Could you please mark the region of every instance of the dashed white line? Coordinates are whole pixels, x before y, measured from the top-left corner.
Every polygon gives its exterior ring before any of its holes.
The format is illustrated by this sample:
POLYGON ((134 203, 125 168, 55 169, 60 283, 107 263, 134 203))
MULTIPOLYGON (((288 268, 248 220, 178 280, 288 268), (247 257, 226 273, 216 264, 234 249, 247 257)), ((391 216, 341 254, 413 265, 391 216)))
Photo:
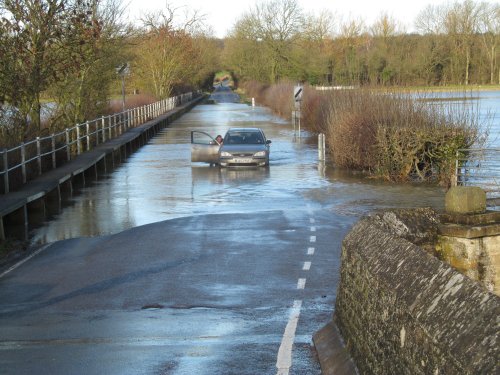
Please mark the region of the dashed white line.
POLYGON ((316 242, 316 236, 310 236, 310 242, 312 243, 316 242))
POLYGON ((303 270, 307 271, 310 270, 311 264, 311 262, 310 261, 306 261, 305 263, 304 261, 303 270))
POLYGON ((295 300, 293 306, 291 310, 290 315, 281 343, 278 353, 277 361, 276 366, 278 370, 277 375, 288 375, 292 362, 292 349, 295 337, 295 334, 300 314, 302 302, 301 300, 295 300))
POLYGON ((316 227, 315 226, 311 226, 310 229, 311 232, 316 232, 316 227))
POLYGON ((307 251, 307 255, 314 255, 315 249, 314 247, 309 247, 307 251))
POLYGON ((297 289, 305 289, 306 279, 304 278, 299 278, 298 281, 297 285, 297 289))
POLYGON ((315 223, 315 219, 314 218, 310 218, 310 223, 313 224, 315 223))

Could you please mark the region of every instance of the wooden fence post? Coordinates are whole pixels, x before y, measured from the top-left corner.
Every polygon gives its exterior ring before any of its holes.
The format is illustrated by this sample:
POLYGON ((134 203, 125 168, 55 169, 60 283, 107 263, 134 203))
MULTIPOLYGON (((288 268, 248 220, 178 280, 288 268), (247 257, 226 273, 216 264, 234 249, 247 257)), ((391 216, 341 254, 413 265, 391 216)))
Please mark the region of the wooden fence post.
POLYGON ((2 153, 3 164, 3 168, 4 174, 3 173, 4 187, 4 192, 5 194, 9 193, 9 175, 8 156, 8 150, 4 149, 2 153))

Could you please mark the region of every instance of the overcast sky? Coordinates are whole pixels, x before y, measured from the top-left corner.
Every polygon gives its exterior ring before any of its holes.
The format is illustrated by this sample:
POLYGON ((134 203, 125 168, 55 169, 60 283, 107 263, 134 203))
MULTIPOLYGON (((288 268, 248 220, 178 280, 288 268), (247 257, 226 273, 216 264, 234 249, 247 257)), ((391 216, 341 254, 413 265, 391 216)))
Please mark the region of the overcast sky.
MULTIPOLYGON (((417 14, 429 4, 437 5, 449 2, 449 0, 298 0, 301 7, 308 12, 318 12, 324 9, 329 10, 345 19, 356 18, 362 18, 368 26, 384 12, 389 14, 404 26, 407 31, 414 31, 413 23, 417 14)), ((249 0, 169 0, 168 3, 175 7, 186 6, 191 9, 195 9, 206 15, 206 23, 212 26, 217 37, 224 37, 239 17, 253 6, 261 1, 249 0)), ((124 0, 124 3, 129 3, 128 9, 130 20, 139 19, 141 14, 145 11, 149 12, 158 10, 165 6, 166 0, 124 0)))

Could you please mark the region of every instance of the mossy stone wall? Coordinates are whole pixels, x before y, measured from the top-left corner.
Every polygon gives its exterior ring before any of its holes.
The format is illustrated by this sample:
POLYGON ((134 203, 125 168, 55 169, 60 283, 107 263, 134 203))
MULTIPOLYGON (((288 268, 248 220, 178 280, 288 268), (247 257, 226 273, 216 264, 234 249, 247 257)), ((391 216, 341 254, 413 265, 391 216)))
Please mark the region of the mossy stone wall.
POLYGON ((343 243, 342 256, 341 279, 337 296, 334 319, 361 374, 500 374, 500 353, 499 336, 500 298, 422 249, 427 242, 435 239, 434 231, 421 231, 427 226, 418 224, 433 221, 431 212, 413 210, 409 211, 395 211, 363 218, 346 237, 343 243), (420 247, 408 240, 419 239, 420 247))

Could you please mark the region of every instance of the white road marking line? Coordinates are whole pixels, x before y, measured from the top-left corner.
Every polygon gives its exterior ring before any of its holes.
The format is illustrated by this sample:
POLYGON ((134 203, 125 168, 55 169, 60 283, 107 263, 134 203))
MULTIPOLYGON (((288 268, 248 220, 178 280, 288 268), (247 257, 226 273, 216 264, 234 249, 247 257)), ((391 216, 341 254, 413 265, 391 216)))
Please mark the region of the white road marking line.
POLYGON ((310 270, 311 264, 311 262, 310 261, 306 261, 305 263, 304 261, 303 270, 307 271, 310 270))
POLYGON ((307 253, 307 255, 314 255, 315 249, 314 247, 309 247, 307 253))
POLYGON ((292 362, 292 350, 295 337, 295 334, 300 314, 302 304, 302 300, 295 300, 292 308, 290 314, 288 322, 279 348, 276 366, 278 370, 277 375, 288 375, 292 362))
POLYGON ((299 278, 298 281, 297 285, 297 289, 305 289, 306 279, 304 278, 299 278))
POLYGON ((311 226, 310 231, 312 232, 316 232, 316 227, 315 226, 311 226))
POLYGON ((310 242, 312 243, 316 242, 316 236, 310 236, 310 242))
POLYGON ((310 223, 313 224, 315 223, 315 219, 314 218, 310 218, 310 223))
POLYGON ((52 244, 48 244, 44 246, 37 250, 27 257, 14 265, 2 273, 0 274, 0 278, 4 277, 6 275, 19 267, 23 264, 37 255, 50 246, 52 244))

